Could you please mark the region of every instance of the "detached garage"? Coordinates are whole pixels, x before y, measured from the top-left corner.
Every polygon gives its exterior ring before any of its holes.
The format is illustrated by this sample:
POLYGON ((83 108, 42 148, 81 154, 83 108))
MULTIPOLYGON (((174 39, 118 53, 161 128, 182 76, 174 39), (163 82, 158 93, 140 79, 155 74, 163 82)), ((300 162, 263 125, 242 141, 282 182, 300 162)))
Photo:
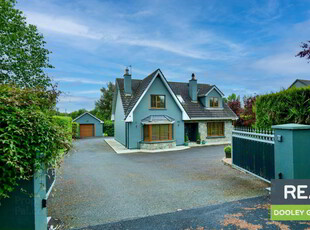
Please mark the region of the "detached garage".
POLYGON ((86 112, 75 119, 72 121, 79 123, 80 129, 80 138, 89 137, 102 137, 103 135, 103 123, 105 123, 90 113, 88 112, 86 112))

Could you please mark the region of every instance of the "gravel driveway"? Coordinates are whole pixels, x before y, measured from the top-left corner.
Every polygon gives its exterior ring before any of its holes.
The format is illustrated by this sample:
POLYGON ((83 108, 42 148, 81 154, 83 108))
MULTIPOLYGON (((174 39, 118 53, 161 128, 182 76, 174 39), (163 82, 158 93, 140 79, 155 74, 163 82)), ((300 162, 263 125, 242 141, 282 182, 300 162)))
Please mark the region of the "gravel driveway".
POLYGON ((82 227, 112 222, 124 219, 140 217, 176 211, 180 209, 187 209, 242 199, 266 194, 264 189, 268 185, 252 176, 245 174, 222 164, 221 160, 223 156, 223 146, 205 147, 197 147, 181 151, 157 153, 142 153, 118 155, 106 144, 103 138, 94 138, 75 141, 74 148, 66 157, 64 163, 58 172, 58 176, 54 190, 48 201, 48 211, 50 216, 61 219, 69 227, 82 227))

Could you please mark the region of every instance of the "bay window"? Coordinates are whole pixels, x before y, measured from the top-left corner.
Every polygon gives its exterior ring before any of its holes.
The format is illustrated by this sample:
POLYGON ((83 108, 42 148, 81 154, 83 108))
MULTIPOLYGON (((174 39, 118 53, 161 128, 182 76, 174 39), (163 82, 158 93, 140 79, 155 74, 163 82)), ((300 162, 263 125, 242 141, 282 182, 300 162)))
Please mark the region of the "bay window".
POLYGON ((144 125, 144 141, 150 142, 155 141, 159 141, 172 140, 172 124, 158 124, 154 125, 144 125))

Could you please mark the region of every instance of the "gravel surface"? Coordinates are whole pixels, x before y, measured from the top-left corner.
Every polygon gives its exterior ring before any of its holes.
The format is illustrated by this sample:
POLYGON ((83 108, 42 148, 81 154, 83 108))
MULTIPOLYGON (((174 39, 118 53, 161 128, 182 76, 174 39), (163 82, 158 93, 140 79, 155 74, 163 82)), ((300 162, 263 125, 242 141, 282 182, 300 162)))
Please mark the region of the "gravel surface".
POLYGON ((118 221, 124 219, 142 217, 164 213, 173 212, 179 209, 187 209, 242 199, 267 194, 264 189, 269 185, 252 176, 223 165, 221 161, 224 155, 223 146, 205 147, 198 147, 181 151, 157 153, 136 153, 118 155, 106 144, 103 138, 93 138, 74 141, 74 148, 66 157, 63 164, 58 173, 54 190, 48 201, 48 211, 50 216, 61 220, 69 227, 84 227, 118 221))

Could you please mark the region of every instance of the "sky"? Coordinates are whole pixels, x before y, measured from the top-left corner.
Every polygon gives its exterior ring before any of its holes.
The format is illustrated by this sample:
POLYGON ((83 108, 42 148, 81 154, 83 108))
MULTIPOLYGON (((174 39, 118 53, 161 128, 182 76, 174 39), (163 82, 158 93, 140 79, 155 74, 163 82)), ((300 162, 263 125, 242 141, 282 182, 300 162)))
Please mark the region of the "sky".
POLYGON ((61 112, 71 112, 83 108, 90 110, 94 108, 96 100, 100 99, 100 88, 105 87, 108 82, 115 82, 115 78, 123 77, 125 67, 131 65, 133 78, 142 79, 159 67, 168 81, 180 81, 187 82, 194 72, 199 83, 217 85, 226 96, 234 93, 241 96, 263 94, 278 91, 289 86, 296 79, 310 79, 310 64, 306 60, 294 56, 300 51, 300 43, 310 40, 310 6, 308 0, 256 0, 223 1, 213 0, 170 1, 166 0, 111 1, 91 0, 19 0, 16 7, 24 12, 28 23, 36 25, 45 38, 47 48, 53 52, 49 55, 50 63, 56 68, 45 70, 63 92, 57 105, 61 112))

